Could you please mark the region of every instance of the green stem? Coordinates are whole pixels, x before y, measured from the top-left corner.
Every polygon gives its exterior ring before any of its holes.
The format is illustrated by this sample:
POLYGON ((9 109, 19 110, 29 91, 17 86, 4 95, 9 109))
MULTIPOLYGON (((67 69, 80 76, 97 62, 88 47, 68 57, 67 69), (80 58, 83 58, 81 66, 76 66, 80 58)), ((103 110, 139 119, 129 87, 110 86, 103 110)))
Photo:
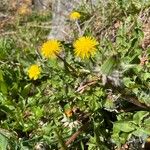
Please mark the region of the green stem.
POLYGON ((55 132, 58 139, 59 145, 60 143, 61 149, 59 150, 67 150, 67 148, 64 142, 62 137, 57 130, 56 128, 55 131, 55 132))
POLYGON ((64 59, 57 54, 56 55, 57 57, 64 62, 65 65, 69 67, 67 68, 70 68, 72 70, 72 74, 76 77, 78 77, 78 74, 76 70, 64 59))

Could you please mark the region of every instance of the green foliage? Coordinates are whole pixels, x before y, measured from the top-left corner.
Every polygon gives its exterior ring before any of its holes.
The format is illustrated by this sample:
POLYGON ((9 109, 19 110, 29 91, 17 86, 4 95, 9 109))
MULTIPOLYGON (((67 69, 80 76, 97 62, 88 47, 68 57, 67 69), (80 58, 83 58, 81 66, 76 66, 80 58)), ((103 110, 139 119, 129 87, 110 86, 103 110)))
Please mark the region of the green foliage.
POLYGON ((0 134, 0 147, 2 150, 6 150, 7 148, 8 141, 7 141, 6 137, 0 134))
MULTIPOLYGON (((70 149, 106 150, 114 149, 115 145, 119 148, 124 144, 132 143, 132 138, 139 138, 144 142, 150 134, 150 116, 149 112, 150 104, 150 49, 147 47, 143 48, 142 43, 144 38, 143 23, 140 19, 140 15, 145 13, 150 5, 148 1, 141 0, 137 1, 133 0, 129 1, 121 0, 116 0, 115 3, 111 1, 107 4, 105 12, 100 6, 98 10, 99 22, 102 22, 102 29, 105 32, 99 33, 93 30, 90 22, 88 26, 86 21, 97 12, 93 11, 94 7, 88 11, 82 7, 80 10, 82 16, 78 24, 81 30, 85 30, 83 35, 95 35, 99 43, 95 57, 84 60, 78 58, 74 55, 72 43, 65 42, 61 42, 64 51, 55 59, 44 59, 41 54, 40 50, 50 30, 39 25, 46 23, 50 20, 51 14, 41 15, 35 12, 30 16, 26 16, 23 18, 17 18, 16 22, 8 29, 17 33, 9 36, 7 35, 0 37, 0 149, 4 150, 9 149, 19 150, 36 149, 36 146, 40 144, 48 149, 66 149, 69 147, 64 143, 76 132, 80 131, 83 126, 87 125, 74 141, 70 142, 70 149), (41 68, 41 76, 36 80, 30 80, 27 71, 31 64, 38 64, 41 68), (115 31, 113 37, 110 31, 113 27, 115 31), (114 27, 116 21, 120 22, 118 27, 114 27), (142 59, 145 59, 143 64, 142 59)), ((79 32, 75 29, 74 35, 79 36, 79 32)), ((93 24, 98 20, 90 20, 93 24)))

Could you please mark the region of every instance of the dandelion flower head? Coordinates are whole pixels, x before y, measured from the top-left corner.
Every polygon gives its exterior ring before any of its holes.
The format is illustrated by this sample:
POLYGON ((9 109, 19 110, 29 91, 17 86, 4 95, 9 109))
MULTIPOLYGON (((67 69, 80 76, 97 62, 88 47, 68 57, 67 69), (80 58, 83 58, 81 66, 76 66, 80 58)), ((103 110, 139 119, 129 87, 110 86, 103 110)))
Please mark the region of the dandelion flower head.
POLYGON ((72 20, 78 20, 81 16, 79 12, 73 11, 72 13, 71 11, 70 18, 72 20))
POLYGON ((82 37, 81 37, 77 40, 75 41, 73 45, 74 47, 75 55, 83 59, 88 58, 91 56, 94 56, 96 52, 96 47, 98 44, 98 42, 92 37, 88 36, 84 36, 82 37))
POLYGON ((28 74, 30 79, 36 80, 39 76, 41 72, 41 69, 38 65, 34 64, 35 65, 31 65, 28 70, 28 74))
POLYGON ((51 39, 53 40, 49 40, 42 45, 41 51, 42 55, 46 58, 55 58, 56 54, 58 54, 61 50, 61 43, 59 41, 55 40, 51 39))

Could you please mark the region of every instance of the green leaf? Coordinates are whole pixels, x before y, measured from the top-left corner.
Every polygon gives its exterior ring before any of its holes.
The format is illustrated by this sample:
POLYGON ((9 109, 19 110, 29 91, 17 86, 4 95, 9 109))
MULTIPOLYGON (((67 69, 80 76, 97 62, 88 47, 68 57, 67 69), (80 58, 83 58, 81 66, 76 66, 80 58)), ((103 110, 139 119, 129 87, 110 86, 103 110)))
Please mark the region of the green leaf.
POLYGON ((7 94, 7 86, 5 82, 0 82, 0 90, 3 94, 7 94))
POLYGON ((0 133, 0 150, 7 150, 8 141, 6 137, 0 133))
POLYGON ((28 96, 29 93, 31 89, 31 84, 27 84, 24 88, 21 93, 22 96, 24 97, 28 96))
POLYGON ((106 75, 110 75, 114 70, 116 67, 118 63, 117 57, 116 56, 112 56, 109 58, 102 64, 101 69, 101 73, 106 75))
POLYGON ((120 135, 119 133, 119 138, 121 143, 124 144, 127 140, 128 138, 129 140, 130 134, 126 133, 121 133, 120 135))
POLYGON ((124 79, 123 77, 123 82, 126 87, 131 88, 135 88, 135 82, 131 81, 131 78, 129 78, 125 77, 124 79))
POLYGON ((14 106, 10 106, 10 109, 8 106, 4 105, 0 105, 0 113, 2 111, 8 114, 11 114, 12 116, 13 112, 11 109, 11 107, 14 108, 12 107, 14 106))
POLYGON ((145 81, 148 79, 150 79, 150 73, 148 72, 144 73, 143 72, 142 76, 145 81))
POLYGON ((141 6, 142 3, 141 2, 136 0, 132 0, 132 4, 134 7, 134 8, 138 10, 141 9, 142 5, 141 6))
POLYGON ((134 122, 139 125, 140 125, 140 124, 144 117, 145 117, 149 115, 149 112, 144 111, 140 111, 136 113, 133 117, 134 122))
POLYGON ((115 133, 116 131, 116 133, 121 131, 126 132, 130 132, 134 130, 135 130, 135 126, 130 122, 120 121, 122 122, 119 122, 115 123, 113 129, 115 133))
POLYGON ((150 118, 146 118, 148 119, 144 119, 144 122, 145 126, 150 126, 150 118))
POLYGON ((43 112, 44 112, 43 108, 38 107, 34 107, 32 110, 34 113, 36 118, 38 119, 43 116, 43 112))
POLYGON ((19 150, 28 150, 30 149, 26 146, 21 145, 21 149, 19 150))
POLYGON ((66 104, 64 107, 64 109, 65 111, 70 110, 71 110, 71 108, 70 104, 66 104))
POLYGON ((150 135, 150 129, 149 131, 150 128, 146 129, 148 128, 142 128, 141 127, 137 128, 134 132, 133 130, 132 134, 138 137, 143 137, 143 138, 150 135))
POLYGON ((0 70, 0 81, 4 82, 2 81, 4 81, 3 76, 3 72, 4 71, 0 70))
POLYGON ((110 109, 110 110, 115 108, 115 104, 114 104, 113 100, 109 99, 106 99, 104 106, 105 108, 110 109))

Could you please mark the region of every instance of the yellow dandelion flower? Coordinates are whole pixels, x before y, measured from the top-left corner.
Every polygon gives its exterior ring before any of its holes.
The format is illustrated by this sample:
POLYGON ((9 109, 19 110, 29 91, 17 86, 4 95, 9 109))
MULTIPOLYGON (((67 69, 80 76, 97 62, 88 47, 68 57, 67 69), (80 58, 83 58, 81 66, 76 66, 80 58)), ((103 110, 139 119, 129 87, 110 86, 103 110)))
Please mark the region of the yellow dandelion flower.
POLYGON ((36 80, 39 76, 41 72, 41 69, 38 65, 34 64, 33 66, 32 64, 28 70, 28 74, 30 79, 36 80))
POLYGON ((61 43, 59 41, 55 40, 49 40, 43 44, 41 50, 42 55, 46 58, 55 58, 56 54, 58 54, 61 50, 61 43))
POLYGON ((98 42, 92 37, 85 36, 81 37, 77 40, 75 41, 73 45, 75 49, 74 48, 75 54, 75 55, 83 59, 88 58, 91 56, 94 56, 96 52, 96 47, 98 44, 98 42))
POLYGON ((73 11, 70 15, 70 19, 73 20, 78 20, 81 16, 79 12, 74 11, 74 13, 73 11))

